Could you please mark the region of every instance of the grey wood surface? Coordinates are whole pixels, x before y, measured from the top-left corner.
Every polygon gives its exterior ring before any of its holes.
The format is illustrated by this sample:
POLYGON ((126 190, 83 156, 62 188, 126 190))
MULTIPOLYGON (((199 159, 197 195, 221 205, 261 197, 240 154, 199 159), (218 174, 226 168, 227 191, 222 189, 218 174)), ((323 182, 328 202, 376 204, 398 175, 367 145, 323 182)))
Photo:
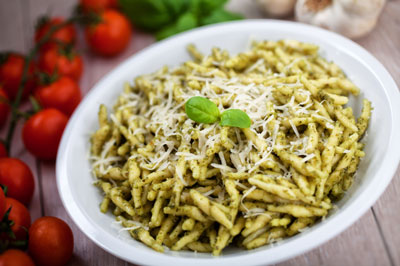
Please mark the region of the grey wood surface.
MULTIPOLYGON (((400 171, 398 170, 391 183, 379 200, 355 224, 338 236, 321 246, 305 254, 277 265, 358 265, 400 265, 400 171)), ((36 187, 34 197, 30 206, 31 215, 33 220, 44 215, 56 216, 67 221, 73 230, 75 242, 74 255, 68 265, 96 265, 103 266, 131 265, 100 249, 80 231, 68 216, 62 204, 56 187, 55 170, 55 163, 45 163, 38 161, 24 150, 20 135, 21 124, 13 142, 12 156, 20 158, 30 166, 35 175, 36 187)), ((0 51, 9 50, 21 52, 26 52, 32 44, 34 26, 38 17, 46 13, 51 15, 68 16, 76 2, 71 0, 0 0, 0 51)), ((371 34, 357 41, 361 45, 369 51, 381 61, 393 76, 397 84, 400 85, 400 0, 392 0, 387 3, 377 26, 371 34)), ((94 84, 105 74, 115 67, 126 58, 154 42, 153 37, 136 31, 127 50, 120 55, 111 59, 100 58, 89 52, 84 42, 82 32, 79 31, 78 47, 84 58, 85 69, 80 84, 83 94, 87 93, 94 84)), ((232 0, 229 4, 229 8, 243 13, 249 18, 261 18, 261 14, 252 0, 232 0)), ((4 129, 0 133, 4 136, 4 129)))

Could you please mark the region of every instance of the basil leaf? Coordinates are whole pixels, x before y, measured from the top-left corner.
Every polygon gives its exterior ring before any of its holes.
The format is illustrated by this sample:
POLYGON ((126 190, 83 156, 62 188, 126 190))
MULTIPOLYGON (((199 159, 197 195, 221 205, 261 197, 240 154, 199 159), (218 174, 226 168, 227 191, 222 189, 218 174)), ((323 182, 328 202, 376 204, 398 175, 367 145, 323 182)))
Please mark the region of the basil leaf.
POLYGON ((183 31, 192 29, 198 26, 197 19, 192 13, 186 13, 181 16, 178 19, 175 23, 162 29, 158 32, 156 34, 156 38, 157 40, 161 40, 178 33, 183 32, 183 31))
POLYGON ((229 109, 225 111, 224 111, 221 116, 221 120, 220 124, 223 126, 227 126, 243 128, 249 128, 251 125, 251 121, 248 115, 244 112, 238 109, 229 109))
POLYGON ((177 17, 186 12, 190 3, 190 0, 123 0, 119 0, 119 5, 121 6, 121 10, 124 12, 134 25, 144 30, 150 31, 154 31, 158 30, 168 24, 175 22, 177 17))
POLYGON ((229 0, 119 0, 119 4, 122 10, 134 25, 143 30, 155 33, 158 40, 163 39, 170 36, 199 26, 242 18, 242 16, 224 10, 224 6, 229 0))
POLYGON ((219 109, 218 109, 217 105, 208 99, 203 97, 197 96, 193 97, 191 97, 185 104, 185 111, 189 118, 199 123, 204 123, 208 124, 216 122, 219 119, 220 115, 219 109))
POLYGON ((225 7, 223 6, 229 1, 227 0, 201 0, 200 2, 200 6, 203 12, 203 14, 208 14, 212 12, 214 10, 221 8, 225 7))
POLYGON ((194 28, 198 26, 198 22, 197 18, 194 14, 190 13, 186 13, 182 15, 181 15, 176 22, 166 27, 165 27, 156 33, 156 39, 159 40, 163 39, 175 34, 194 28))
POLYGON ((210 14, 209 14, 201 19, 200 22, 201 25, 206 25, 211 24, 228 21, 237 20, 243 19, 243 16, 239 14, 234 13, 227 11, 222 8, 221 8, 213 10, 210 14))

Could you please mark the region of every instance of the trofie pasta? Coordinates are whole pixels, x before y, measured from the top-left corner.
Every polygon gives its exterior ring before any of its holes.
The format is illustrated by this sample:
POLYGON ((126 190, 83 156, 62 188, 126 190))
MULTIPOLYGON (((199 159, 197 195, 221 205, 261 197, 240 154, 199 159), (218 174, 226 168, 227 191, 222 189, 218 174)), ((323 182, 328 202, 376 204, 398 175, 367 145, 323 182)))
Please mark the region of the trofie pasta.
POLYGON ((102 212, 112 211, 116 218, 129 232, 131 236, 157 251, 162 252, 167 248, 174 250, 191 250, 219 255, 230 243, 250 250, 296 234, 325 217, 334 204, 352 184, 360 159, 364 156, 362 138, 367 128, 371 113, 371 103, 364 99, 360 118, 354 117, 352 108, 346 106, 350 94, 357 96, 360 90, 350 81, 336 64, 327 61, 319 55, 317 46, 292 40, 254 42, 251 49, 233 56, 215 47, 207 57, 190 45, 188 49, 194 59, 174 68, 164 67, 155 73, 137 77, 133 85, 126 84, 112 111, 101 105, 99 111, 99 129, 91 136, 91 153, 92 169, 97 180, 95 184, 105 193, 100 208, 102 212), (185 103, 193 96, 205 97, 215 103, 221 113, 228 109, 238 109, 246 113, 251 120, 251 126, 247 128, 222 126, 218 123, 202 124, 189 119, 185 111, 185 103))

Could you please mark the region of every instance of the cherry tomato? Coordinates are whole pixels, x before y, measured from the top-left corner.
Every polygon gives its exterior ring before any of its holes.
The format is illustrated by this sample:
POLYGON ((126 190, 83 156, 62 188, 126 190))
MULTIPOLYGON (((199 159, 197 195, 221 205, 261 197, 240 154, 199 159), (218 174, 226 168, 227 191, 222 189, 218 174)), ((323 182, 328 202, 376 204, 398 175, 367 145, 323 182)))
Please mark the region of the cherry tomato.
POLYGON ((15 199, 26 205, 30 203, 33 194, 34 188, 34 178, 32 173, 28 166, 22 161, 18 159, 14 158, 0 158, 0 184, 7 187, 7 196, 15 199))
POLYGON ((109 0, 109 8, 113 8, 117 9, 119 6, 118 0, 109 0))
MULTIPOLYGON (((64 27, 60 29, 53 33, 49 41, 44 44, 41 48, 41 51, 44 51, 48 49, 53 48, 57 46, 56 41, 61 42, 65 44, 74 44, 76 40, 76 32, 75 28, 72 24, 64 27)), ((51 26, 59 25, 65 21, 63 18, 57 17, 52 18, 44 17, 38 22, 37 29, 35 33, 35 42, 37 43, 40 39, 44 37, 49 30, 51 26)))
POLYGON ((7 157, 8 155, 7 151, 4 144, 0 141, 0 158, 7 157))
POLYGON ((115 0, 80 0, 80 4, 84 11, 87 11, 100 12, 106 9, 111 8, 116 8, 117 6, 117 1, 115 0))
POLYGON ((35 266, 35 265, 32 259, 24 252, 20 250, 16 249, 9 249, 4 252, 4 253, 0 255, 0 266, 35 266))
POLYGON ((3 190, 0 186, 0 219, 1 221, 6 210, 6 208, 5 195, 3 190))
POLYGON ((8 117, 8 116, 10 109, 9 105, 3 101, 8 101, 9 99, 6 93, 2 88, 0 84, 0 127, 4 126, 5 123, 8 117))
POLYGON ((30 214, 28 210, 23 204, 16 200, 12 198, 6 197, 6 211, 10 208, 12 209, 11 210, 9 214, 9 220, 13 221, 13 226, 12 224, 11 229, 14 233, 17 241, 18 240, 26 240, 28 236, 28 230, 31 224, 31 219, 30 214))
MULTIPOLYGON (((0 83, 3 84, 3 87, 8 96, 11 100, 15 99, 21 79, 23 72, 25 62, 25 58, 19 54, 13 53, 10 53, 1 55, 0 64, 0 83)), ((34 76, 35 66, 31 61, 28 71, 28 78, 24 88, 23 95, 24 98, 29 95, 35 86, 35 81, 34 76)))
POLYGON ((49 160, 54 160, 56 157, 59 144, 65 127, 68 121, 68 117, 57 109, 49 108, 50 109, 45 109, 37 113, 27 120, 24 125, 22 133, 23 141, 27 150, 40 159, 49 160))
POLYGON ((70 116, 79 103, 81 99, 81 93, 78 84, 69 77, 65 76, 60 78, 52 83, 46 86, 41 87, 36 90, 35 95, 42 107, 47 108, 55 108, 59 110, 68 116, 70 116))
POLYGON ((92 25, 87 26, 85 30, 86 39, 91 49, 96 53, 103 56, 112 56, 117 54, 121 52, 126 48, 129 43, 132 33, 131 25, 128 20, 124 15, 117 11, 109 9, 100 14, 99 15, 101 20, 98 24, 92 25))
POLYGON ((29 243, 28 245, 29 251, 36 263, 43 266, 65 265, 71 257, 73 252, 73 234, 69 226, 62 220, 58 218, 49 216, 47 217, 42 217, 36 220, 29 229, 29 243))
POLYGON ((80 79, 83 69, 83 64, 82 57, 73 50, 68 48, 54 47, 56 48, 50 48, 43 52, 39 58, 39 68, 43 71, 49 74, 58 73, 56 74, 68 76, 77 81, 80 79))

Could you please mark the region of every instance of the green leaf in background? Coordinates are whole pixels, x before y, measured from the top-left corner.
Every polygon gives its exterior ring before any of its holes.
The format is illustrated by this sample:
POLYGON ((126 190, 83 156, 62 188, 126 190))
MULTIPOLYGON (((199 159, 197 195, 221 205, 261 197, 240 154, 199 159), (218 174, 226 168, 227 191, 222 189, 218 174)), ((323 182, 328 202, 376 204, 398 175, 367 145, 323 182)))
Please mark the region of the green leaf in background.
POLYGON ((189 118, 199 123, 204 123, 208 124, 216 122, 219 119, 220 115, 219 109, 215 103, 206 98, 198 96, 194 96, 196 97, 191 97, 185 104, 185 111, 189 118))
POLYGON ((120 5, 122 10, 136 27, 152 32, 156 32, 156 38, 160 40, 175 34, 200 26, 243 18, 241 15, 232 13, 223 9, 228 0, 119 0, 120 5))
POLYGON ((221 120, 220 124, 223 126, 237 127, 242 128, 249 128, 251 125, 251 120, 248 115, 244 112, 238 109, 229 109, 225 111, 224 111, 221 116, 221 120))
POLYGON ((206 16, 214 10, 219 9, 223 9, 224 5, 229 1, 227 0, 200 0, 200 8, 202 11, 202 16, 206 16))
POLYGON ((197 18, 194 14, 190 13, 186 13, 181 16, 178 19, 175 23, 164 28, 156 33, 156 39, 159 40, 163 39, 175 34, 194 28, 198 26, 198 22, 197 18))
POLYGON ((119 0, 119 3, 123 12, 128 16, 132 23, 142 29, 150 31, 154 31, 158 30, 166 25, 174 22, 179 15, 183 13, 187 10, 191 0, 119 0))
POLYGON ((243 16, 239 14, 234 13, 227 11, 222 8, 221 8, 213 10, 208 16, 203 17, 200 21, 201 25, 206 25, 211 24, 228 21, 237 20, 243 19, 243 16))

